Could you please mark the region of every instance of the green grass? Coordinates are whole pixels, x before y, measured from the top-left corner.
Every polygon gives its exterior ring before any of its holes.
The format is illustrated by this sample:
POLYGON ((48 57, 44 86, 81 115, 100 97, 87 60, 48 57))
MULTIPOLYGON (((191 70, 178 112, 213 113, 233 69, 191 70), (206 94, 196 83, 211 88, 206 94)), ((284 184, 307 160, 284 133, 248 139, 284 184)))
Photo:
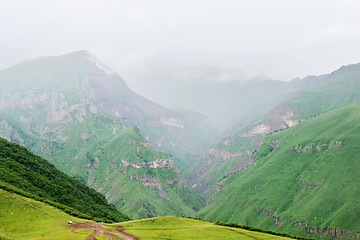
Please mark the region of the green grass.
POLYGON ((253 157, 258 158, 255 162, 242 171, 232 175, 220 182, 224 187, 210 198, 209 204, 197 214, 199 217, 215 221, 219 220, 228 222, 232 222, 310 237, 329 237, 328 229, 335 228, 345 231, 340 237, 350 238, 359 233, 360 225, 360 201, 358 197, 360 193, 360 179, 358 175, 360 168, 360 153, 359 149, 360 135, 360 106, 347 106, 302 122, 296 126, 270 135, 266 137, 263 144, 253 157), (301 149, 312 145, 312 150, 297 153, 295 147, 301 145, 301 149), (279 144, 273 149, 266 143, 271 142, 278 140, 279 144), (324 233, 310 234, 303 231, 318 231, 325 228, 324 233), (328 144, 319 151, 315 148, 324 144, 328 144), (296 226, 296 222, 303 222, 303 227, 296 226), (336 142, 341 142, 341 146, 336 146, 336 142), (274 223, 278 220, 278 226, 274 223), (329 148, 330 144, 335 147, 329 148))
POLYGON ((206 240, 217 239, 283 239, 290 239, 286 238, 257 232, 254 232, 236 228, 225 227, 216 225, 210 222, 180 217, 168 216, 170 217, 160 217, 119 223, 126 229, 126 232, 137 237, 142 240, 161 239, 170 239, 174 240, 179 239, 202 239, 206 240))
POLYGON ((67 223, 69 220, 73 222, 84 222, 84 220, 76 218, 66 214, 59 210, 44 203, 36 201, 32 199, 20 196, 0 189, 0 236, 11 239, 82 239, 76 234, 72 233, 67 223))
MULTIPOLYGON (((93 230, 78 228, 72 232, 71 225, 67 224, 69 220, 75 223, 86 221, 68 215, 44 203, 40 202, 5 191, 0 189, 0 240, 15 239, 83 239, 92 234, 93 230)), ((222 239, 254 239, 289 239, 272 235, 235 228, 219 226, 209 222, 180 217, 160 217, 126 222, 108 225, 100 225, 104 229, 109 230, 113 229, 112 225, 120 225, 127 229, 125 232, 135 236, 142 240, 149 239, 222 239)), ((102 234, 95 238, 99 240, 106 239, 102 234)))

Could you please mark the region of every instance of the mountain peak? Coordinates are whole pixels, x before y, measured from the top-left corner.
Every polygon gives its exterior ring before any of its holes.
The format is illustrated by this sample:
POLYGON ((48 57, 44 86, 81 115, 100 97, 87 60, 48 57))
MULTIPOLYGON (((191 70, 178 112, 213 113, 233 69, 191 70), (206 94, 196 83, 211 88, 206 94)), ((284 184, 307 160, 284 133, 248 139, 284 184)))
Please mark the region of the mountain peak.
POLYGON ((99 60, 96 56, 96 55, 87 50, 80 50, 78 51, 72 52, 62 56, 64 57, 68 57, 66 56, 75 57, 79 57, 87 59, 90 62, 95 65, 102 70, 107 74, 110 75, 115 74, 113 70, 108 66, 99 61, 99 60))
POLYGON ((77 51, 72 52, 62 55, 65 56, 85 56, 83 57, 91 56, 95 58, 97 57, 94 54, 87 50, 79 50, 77 51))

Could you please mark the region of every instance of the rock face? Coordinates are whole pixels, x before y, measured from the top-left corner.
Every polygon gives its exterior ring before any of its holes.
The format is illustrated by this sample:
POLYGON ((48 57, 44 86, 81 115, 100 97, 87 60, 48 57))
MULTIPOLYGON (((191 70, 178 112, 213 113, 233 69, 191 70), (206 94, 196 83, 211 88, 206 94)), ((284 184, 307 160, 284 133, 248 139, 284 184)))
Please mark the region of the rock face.
POLYGON ((174 167, 173 160, 171 159, 154 159, 156 160, 147 162, 147 165, 151 168, 172 168, 174 167))
MULTIPOLYGON (((258 149, 263 139, 266 135, 275 131, 288 128, 294 126, 300 122, 297 118, 297 112, 288 105, 282 105, 267 114, 267 117, 263 120, 245 127, 233 136, 224 139, 223 141, 216 145, 211 147, 209 151, 196 166, 192 170, 187 177, 186 183, 198 192, 204 194, 209 197, 216 192, 216 184, 223 176, 227 176, 246 167, 246 166, 254 161, 251 157, 252 153, 258 149), (217 174, 213 174, 216 170, 217 174)), ((275 141, 272 145, 276 146, 275 141)))
POLYGON ((162 117, 160 120, 161 124, 165 125, 163 126, 168 126, 178 128, 183 130, 185 129, 185 125, 184 123, 181 119, 175 118, 168 118, 162 117))
POLYGON ((334 140, 329 143, 324 143, 317 145, 316 143, 312 143, 306 146, 299 145, 295 146, 294 150, 298 153, 304 153, 310 151, 314 148, 319 152, 325 149, 330 149, 336 147, 341 147, 342 143, 343 142, 338 140, 334 140))
POLYGON ((275 131, 278 130, 287 128, 292 127, 299 123, 300 121, 296 119, 297 115, 297 114, 294 109, 291 108, 290 105, 284 105, 274 110, 269 113, 269 117, 260 123, 255 125, 249 130, 245 132, 240 134, 241 137, 252 137, 256 135, 265 135, 275 131))

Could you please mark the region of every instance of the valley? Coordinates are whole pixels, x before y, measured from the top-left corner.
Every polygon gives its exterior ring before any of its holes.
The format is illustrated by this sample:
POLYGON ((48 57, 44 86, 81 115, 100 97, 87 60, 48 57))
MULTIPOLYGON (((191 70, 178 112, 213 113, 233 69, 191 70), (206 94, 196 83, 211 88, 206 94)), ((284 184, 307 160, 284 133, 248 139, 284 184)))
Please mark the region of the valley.
MULTIPOLYGON (((191 111, 177 111, 163 107, 133 92, 119 75, 104 65, 88 51, 79 51, 64 55, 30 60, 0 71, 0 168, 1 214, 0 239, 82 239, 89 237, 97 239, 218 239, 226 235, 228 239, 282 239, 280 235, 268 235, 272 232, 286 233, 288 237, 326 239, 359 239, 360 233, 359 176, 360 167, 358 154, 360 107, 360 64, 344 66, 332 73, 295 80, 286 83, 267 79, 239 84, 215 82, 198 95, 197 99, 207 99, 217 112, 210 120, 202 114, 191 111), (216 88, 224 94, 213 98, 209 97, 216 88), (235 227, 241 225, 258 229, 253 231, 235 227), (67 225, 67 220, 75 223, 67 225), (218 221, 225 224, 214 224, 218 221)), ((200 85, 193 90, 201 91, 200 85)))

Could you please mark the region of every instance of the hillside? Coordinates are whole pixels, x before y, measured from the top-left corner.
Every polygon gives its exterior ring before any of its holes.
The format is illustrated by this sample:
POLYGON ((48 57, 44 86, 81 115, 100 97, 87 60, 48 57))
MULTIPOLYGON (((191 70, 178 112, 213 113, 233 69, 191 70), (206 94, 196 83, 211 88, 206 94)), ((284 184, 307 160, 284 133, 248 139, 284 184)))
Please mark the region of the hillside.
POLYGON ((225 176, 242 169, 253 161, 251 154, 258 149, 263 138, 269 133, 296 125, 300 121, 308 118, 352 103, 356 104, 360 104, 360 64, 345 66, 329 74, 318 76, 310 76, 303 79, 296 79, 292 81, 294 85, 302 86, 299 90, 284 98, 281 103, 266 114, 249 124, 238 127, 234 125, 233 129, 237 129, 234 133, 230 135, 211 147, 209 152, 203 156, 201 160, 184 174, 184 180, 188 186, 207 197, 211 196, 221 185, 217 186, 217 182, 225 176))
POLYGON ((119 209, 133 218, 141 218, 160 215, 185 215, 192 214, 203 206, 204 200, 191 190, 185 188, 181 185, 179 180, 180 172, 174 165, 174 159, 168 154, 153 150, 135 128, 129 127, 123 127, 117 130, 117 134, 110 139, 105 145, 98 143, 91 148, 86 154, 86 160, 82 162, 78 161, 77 167, 72 169, 71 173, 77 174, 85 170, 89 175, 87 184, 101 192, 119 209))
MULTIPOLYGON (((100 219, 110 221, 121 221, 129 219, 127 216, 117 211, 113 205, 109 205, 104 196, 65 174, 57 169, 51 164, 44 159, 33 154, 25 148, 13 143, 8 142, 4 139, 0 138, 0 188, 11 189, 19 189, 33 196, 64 205, 70 208, 74 209, 88 217, 94 219, 100 219)), ((76 213, 75 215, 83 215, 76 213)))
POLYGON ((358 173, 360 169, 358 148, 360 125, 358 120, 360 116, 360 107, 352 105, 341 108, 304 121, 291 128, 268 135, 258 151, 252 155, 254 162, 243 170, 233 174, 218 183, 223 187, 209 199, 207 205, 197 215, 206 219, 236 222, 273 230, 289 232, 297 235, 326 238, 336 237, 341 238, 354 238, 359 234, 360 224, 359 180, 358 173))
POLYGON ((204 155, 199 162, 183 174, 184 181, 196 191, 208 198, 222 186, 216 183, 227 175, 242 169, 253 162, 252 153, 258 149, 264 138, 269 133, 296 125, 300 121, 296 119, 297 115, 295 111, 288 105, 284 105, 271 111, 262 118, 243 127, 231 137, 224 138, 221 142, 212 146, 207 154, 204 155))

